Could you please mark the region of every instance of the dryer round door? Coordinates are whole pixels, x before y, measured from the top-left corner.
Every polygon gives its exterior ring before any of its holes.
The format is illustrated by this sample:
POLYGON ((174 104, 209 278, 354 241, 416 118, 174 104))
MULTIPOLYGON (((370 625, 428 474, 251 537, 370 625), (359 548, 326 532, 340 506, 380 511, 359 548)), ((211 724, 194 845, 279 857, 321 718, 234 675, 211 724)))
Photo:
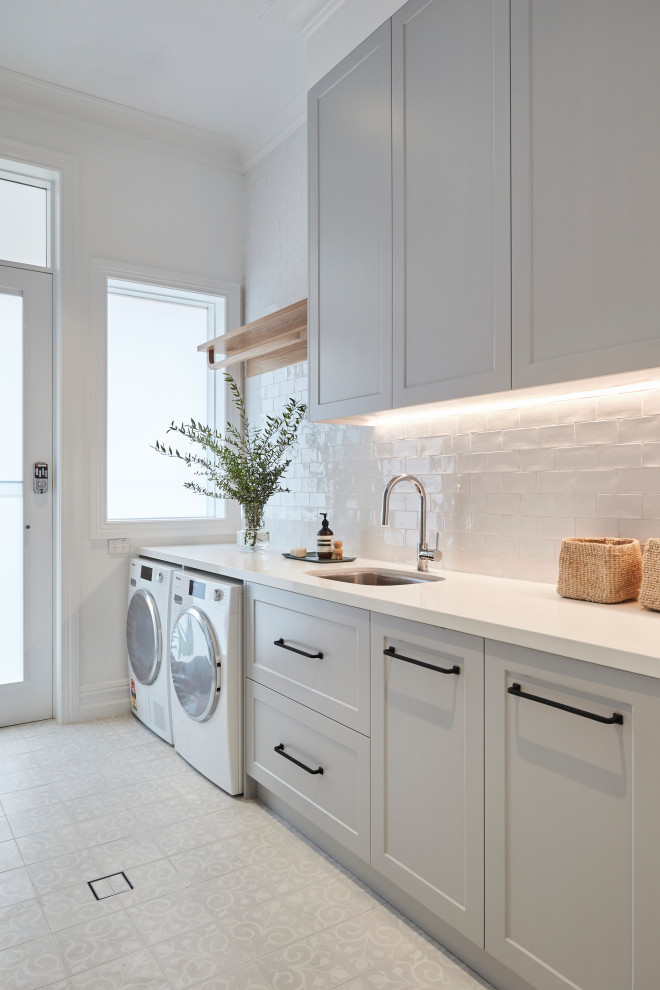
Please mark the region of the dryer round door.
POLYGON ((203 722, 211 716, 216 706, 220 690, 220 655, 214 630, 207 616, 198 607, 190 606, 181 612, 172 629, 170 645, 170 670, 173 686, 178 700, 186 714, 194 721, 203 722))
POLYGON ((138 681, 144 685, 150 685, 156 680, 160 668, 162 645, 162 631, 158 609, 152 595, 144 589, 138 589, 131 598, 128 609, 126 628, 127 649, 131 666, 138 681))

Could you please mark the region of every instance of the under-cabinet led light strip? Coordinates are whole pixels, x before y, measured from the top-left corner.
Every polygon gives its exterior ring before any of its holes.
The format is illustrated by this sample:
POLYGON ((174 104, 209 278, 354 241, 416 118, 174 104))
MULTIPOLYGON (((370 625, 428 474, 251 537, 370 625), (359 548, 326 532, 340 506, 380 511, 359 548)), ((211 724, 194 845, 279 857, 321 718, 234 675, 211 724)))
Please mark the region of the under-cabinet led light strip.
POLYGON ((537 406, 566 401, 660 389, 660 379, 635 382, 629 384, 587 389, 568 393, 539 395, 531 397, 510 398, 506 400, 477 402, 473 404, 430 406, 426 409, 407 414, 402 410, 398 410, 396 416, 379 416, 372 419, 369 425, 387 425, 404 422, 430 421, 459 415, 463 416, 488 411, 505 410, 515 408, 537 406))

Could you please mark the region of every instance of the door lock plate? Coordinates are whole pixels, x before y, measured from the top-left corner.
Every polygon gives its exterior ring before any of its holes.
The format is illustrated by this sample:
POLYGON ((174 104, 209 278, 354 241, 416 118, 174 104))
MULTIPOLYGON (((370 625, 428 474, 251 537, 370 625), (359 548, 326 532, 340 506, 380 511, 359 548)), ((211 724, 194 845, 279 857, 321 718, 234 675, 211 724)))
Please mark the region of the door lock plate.
POLYGON ((37 494, 46 494, 48 491, 48 464, 44 462, 34 462, 33 481, 33 491, 37 494))

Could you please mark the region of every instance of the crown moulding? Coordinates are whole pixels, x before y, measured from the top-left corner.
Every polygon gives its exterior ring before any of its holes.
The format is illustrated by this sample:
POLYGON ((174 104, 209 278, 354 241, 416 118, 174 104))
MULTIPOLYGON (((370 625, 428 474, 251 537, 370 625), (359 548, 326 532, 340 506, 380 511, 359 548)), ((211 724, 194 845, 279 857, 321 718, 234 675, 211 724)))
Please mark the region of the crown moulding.
POLYGON ((245 360, 247 378, 266 372, 275 370, 307 359, 307 298, 289 306, 199 345, 197 350, 206 353, 208 368, 212 370, 222 370, 245 360))

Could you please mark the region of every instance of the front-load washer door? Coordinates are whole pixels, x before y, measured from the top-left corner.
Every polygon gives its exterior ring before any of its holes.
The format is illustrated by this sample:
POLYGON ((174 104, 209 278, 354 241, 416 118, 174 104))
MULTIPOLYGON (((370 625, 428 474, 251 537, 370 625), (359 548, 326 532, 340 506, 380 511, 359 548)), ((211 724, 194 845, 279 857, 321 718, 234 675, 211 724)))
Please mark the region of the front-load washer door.
POLYGON ((144 589, 138 589, 131 598, 128 609, 126 628, 127 647, 131 666, 137 680, 144 685, 150 685, 156 680, 160 668, 162 643, 162 631, 158 609, 152 595, 144 589))
POLYGON ((203 722, 211 716, 216 706, 220 690, 220 655, 214 630, 206 615, 194 605, 184 609, 173 626, 170 645, 170 669, 173 686, 178 700, 186 714, 195 721, 203 722))

